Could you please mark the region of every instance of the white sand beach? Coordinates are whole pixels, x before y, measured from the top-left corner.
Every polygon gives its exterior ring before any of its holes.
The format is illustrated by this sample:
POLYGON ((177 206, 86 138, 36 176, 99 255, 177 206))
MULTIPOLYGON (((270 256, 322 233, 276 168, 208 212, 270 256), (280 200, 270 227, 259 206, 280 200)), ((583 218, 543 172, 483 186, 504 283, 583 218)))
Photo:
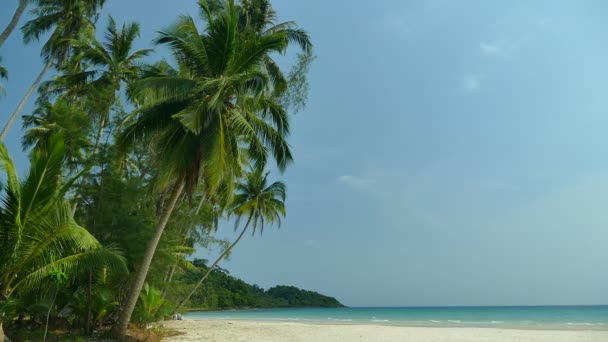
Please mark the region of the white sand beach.
POLYGON ((462 328, 402 327, 367 325, 346 325, 304 324, 284 322, 263 322, 222 320, 185 320, 183 321, 169 321, 161 323, 166 327, 184 334, 167 338, 163 341, 199 342, 197 341, 222 342, 321 342, 386 341, 439 342, 505 342, 509 341, 528 342, 608 342, 608 331, 562 330, 523 330, 480 328, 462 328))

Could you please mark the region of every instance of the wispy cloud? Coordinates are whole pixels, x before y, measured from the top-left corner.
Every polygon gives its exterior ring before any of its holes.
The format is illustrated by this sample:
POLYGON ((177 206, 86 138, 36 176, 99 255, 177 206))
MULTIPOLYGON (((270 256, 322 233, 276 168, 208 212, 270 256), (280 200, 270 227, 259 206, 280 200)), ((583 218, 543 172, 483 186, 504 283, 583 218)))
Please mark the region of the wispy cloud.
POLYGON ((470 74, 464 76, 461 84, 463 89, 468 92, 475 92, 479 90, 481 88, 483 76, 478 74, 470 74))
POLYGON ((500 56, 504 54, 505 53, 504 48, 499 42, 487 43, 483 42, 479 44, 479 48, 482 54, 489 56, 500 56))
POLYGON ((340 183, 344 184, 351 187, 359 189, 365 188, 372 185, 376 182, 374 179, 370 179, 364 178, 359 177, 348 174, 347 174, 340 176, 337 178, 337 182, 340 183))
POLYGON ((486 42, 481 42, 479 45, 479 49, 480 53, 488 57, 504 57, 502 58, 510 57, 521 45, 527 38, 523 37, 516 40, 497 40, 486 42))
POLYGON ((304 246, 309 247, 318 247, 316 240, 308 239, 310 240, 305 240, 303 243, 304 246))
POLYGON ((411 31, 411 26, 406 22, 405 16, 394 13, 388 13, 382 17, 381 21, 381 25, 387 30, 399 36, 404 36, 408 35, 411 31))

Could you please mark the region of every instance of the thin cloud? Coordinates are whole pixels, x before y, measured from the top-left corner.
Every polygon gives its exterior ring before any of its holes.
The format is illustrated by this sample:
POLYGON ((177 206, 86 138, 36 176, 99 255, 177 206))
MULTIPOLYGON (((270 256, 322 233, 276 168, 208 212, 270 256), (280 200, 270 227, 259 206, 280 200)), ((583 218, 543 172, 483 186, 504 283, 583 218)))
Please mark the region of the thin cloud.
POLYGON ((470 92, 475 92, 479 90, 481 88, 482 84, 482 80, 483 76, 478 74, 471 74, 463 77, 462 82, 462 87, 465 91, 470 92))
POLYGON ((486 43, 482 42, 481 44, 480 42, 479 48, 482 54, 489 56, 500 56, 504 55, 505 51, 504 47, 498 42, 490 43, 486 43))
POLYGON ((489 57, 498 57, 507 58, 512 56, 515 51, 521 47, 521 46, 527 39, 526 37, 522 37, 516 40, 498 40, 487 42, 481 42, 479 45, 479 50, 482 55, 489 57))
POLYGON ((316 247, 317 245, 316 241, 314 240, 306 240, 303 242, 304 246, 309 247, 316 247))
POLYGON ((355 176, 349 174, 345 174, 345 175, 340 176, 337 178, 337 182, 340 183, 344 184, 351 187, 359 189, 365 188, 369 186, 374 184, 376 181, 373 179, 368 179, 355 176))
POLYGON ((382 26, 387 30, 399 36, 404 36, 408 35, 411 31, 410 25, 406 21, 405 16, 398 15, 394 13, 388 13, 382 18, 381 22, 382 26))

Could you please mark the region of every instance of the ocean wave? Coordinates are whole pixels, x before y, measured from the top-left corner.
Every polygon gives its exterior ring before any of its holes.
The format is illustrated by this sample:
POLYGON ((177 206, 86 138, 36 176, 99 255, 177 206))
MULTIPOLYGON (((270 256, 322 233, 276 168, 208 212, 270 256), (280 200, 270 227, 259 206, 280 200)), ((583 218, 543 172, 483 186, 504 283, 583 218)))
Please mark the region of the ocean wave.
POLYGON ((390 322, 390 320, 384 319, 373 319, 370 321, 375 322, 390 322))
POLYGON ((574 326, 587 326, 604 325, 601 323, 597 323, 579 322, 568 322, 567 325, 574 326))
MULTIPOLYGON (((452 320, 448 320, 449 323, 462 324, 473 324, 477 325, 494 324, 503 324, 506 322, 502 321, 494 321, 496 320, 488 321, 470 321, 452 320)), ((442 323, 439 321, 432 321, 430 322, 437 323, 442 323)))

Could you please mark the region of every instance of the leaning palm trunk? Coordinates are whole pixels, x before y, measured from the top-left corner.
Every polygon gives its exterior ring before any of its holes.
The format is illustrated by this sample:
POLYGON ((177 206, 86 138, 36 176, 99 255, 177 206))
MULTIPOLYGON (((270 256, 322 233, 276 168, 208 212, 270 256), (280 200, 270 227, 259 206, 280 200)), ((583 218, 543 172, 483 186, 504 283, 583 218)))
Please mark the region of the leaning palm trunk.
MULTIPOLYGON (((105 126, 105 117, 102 117, 99 126, 95 141, 94 146, 91 157, 93 161, 97 155, 99 148, 102 136, 103 130, 105 126)), ((88 172, 85 172, 81 177, 80 183, 75 193, 74 198, 74 202, 72 208, 72 215, 74 216, 78 207, 78 197, 81 192, 84 185, 85 179, 88 172)))
POLYGON ((150 266, 158 244, 165 228, 179 198, 184 188, 185 183, 184 179, 180 179, 176 184, 169 202, 162 215, 156 227, 155 234, 149 242, 146 249, 143 259, 138 269, 132 286, 128 295, 127 300, 123 308, 119 318, 113 329, 113 335, 119 340, 124 340, 126 336, 129 323, 140 293, 142 289, 150 266))
POLYGON ((10 340, 5 336, 4 331, 2 325, 2 317, 0 314, 0 342, 10 342, 10 340))
POLYGON ((52 57, 45 65, 41 72, 33 83, 28 90, 25 95, 22 99, 4 127, 0 133, 0 142, 4 140, 10 128, 21 111, 36 88, 43 78, 44 76, 51 67, 53 63, 52 57))
POLYGON ((174 312, 178 312, 189 300, 191 297, 198 289, 211 273, 213 270, 225 256, 229 254, 234 247, 241 239, 244 235, 248 228, 251 221, 253 215, 250 215, 242 231, 236 240, 222 253, 208 269, 204 276, 200 280, 190 292, 180 303, 175 309, 174 312))
POLYGON ((17 25, 29 2, 29 0, 19 0, 19 5, 14 14, 11 20, 5 29, 0 35, 0 48, 6 40, 10 35, 17 25))
POLYGON ((97 133, 93 151, 93 156, 94 158, 97 154, 101 140, 103 132, 103 130, 105 126, 105 117, 103 117, 100 119, 98 131, 97 133))
MULTIPOLYGON (((177 259, 174 264, 170 268, 165 278, 166 284, 164 288, 161 293, 161 299, 165 299, 167 293, 171 282, 179 261, 177 259)), ((196 225, 196 221, 194 221, 191 226, 186 232, 182 244, 183 245, 185 244, 192 231, 193 231, 196 225)), ((194 217, 198 216, 206 197, 203 196, 200 201, 194 213, 194 217)))
POLYGON ((59 288, 56 288, 56 290, 50 305, 48 310, 47 312, 45 328, 43 337, 43 341, 46 341, 46 337, 47 337, 49 323, 51 311, 56 299, 57 295, 59 291, 59 288))

